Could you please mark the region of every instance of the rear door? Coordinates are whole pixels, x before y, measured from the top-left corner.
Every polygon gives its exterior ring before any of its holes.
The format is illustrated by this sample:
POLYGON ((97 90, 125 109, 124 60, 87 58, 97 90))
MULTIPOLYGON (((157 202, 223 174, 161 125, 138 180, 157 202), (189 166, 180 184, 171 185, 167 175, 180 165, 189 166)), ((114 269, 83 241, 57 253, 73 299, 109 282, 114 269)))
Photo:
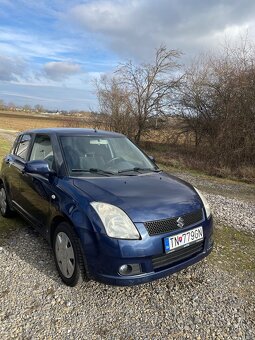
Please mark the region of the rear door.
MULTIPOLYGON (((37 174, 23 173, 21 177, 20 184, 21 198, 22 202, 21 205, 27 216, 36 227, 44 234, 44 227, 47 223, 49 217, 50 211, 50 206, 51 196, 53 193, 52 189, 54 186, 53 182, 49 181, 49 177, 37 174)), ((47 162, 51 170, 55 170, 55 161, 53 149, 51 139, 49 135, 43 135, 39 134, 35 136, 29 157, 28 156, 28 161, 33 160, 43 160, 47 162)))
POLYGON ((20 182, 22 174, 27 158, 31 145, 32 138, 31 134, 23 134, 19 136, 12 152, 12 154, 8 155, 5 159, 6 164, 8 167, 5 172, 5 181, 7 185, 8 194, 16 208, 20 208, 21 201, 20 182))

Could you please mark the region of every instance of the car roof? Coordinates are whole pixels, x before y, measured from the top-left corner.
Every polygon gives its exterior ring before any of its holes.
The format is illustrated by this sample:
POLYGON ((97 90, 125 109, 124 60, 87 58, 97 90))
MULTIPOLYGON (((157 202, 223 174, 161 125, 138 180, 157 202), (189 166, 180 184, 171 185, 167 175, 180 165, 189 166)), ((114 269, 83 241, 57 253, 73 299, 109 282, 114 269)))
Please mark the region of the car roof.
POLYGON ((37 129, 27 130, 20 133, 22 134, 26 134, 30 133, 35 134, 48 134, 67 135, 77 135, 94 136, 115 137, 123 137, 123 134, 118 133, 109 131, 93 129, 79 128, 45 128, 43 129, 37 129))

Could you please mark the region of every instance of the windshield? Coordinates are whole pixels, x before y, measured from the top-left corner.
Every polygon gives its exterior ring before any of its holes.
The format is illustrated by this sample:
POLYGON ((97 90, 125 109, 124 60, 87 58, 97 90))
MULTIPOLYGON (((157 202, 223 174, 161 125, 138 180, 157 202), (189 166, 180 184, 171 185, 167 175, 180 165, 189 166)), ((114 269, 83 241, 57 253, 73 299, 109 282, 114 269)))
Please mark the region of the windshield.
POLYGON ((76 176, 87 176, 93 174, 93 176, 109 176, 118 174, 127 175, 133 175, 150 171, 157 171, 157 166, 142 153, 130 140, 125 137, 106 137, 84 136, 61 136, 61 142, 69 173, 76 176))

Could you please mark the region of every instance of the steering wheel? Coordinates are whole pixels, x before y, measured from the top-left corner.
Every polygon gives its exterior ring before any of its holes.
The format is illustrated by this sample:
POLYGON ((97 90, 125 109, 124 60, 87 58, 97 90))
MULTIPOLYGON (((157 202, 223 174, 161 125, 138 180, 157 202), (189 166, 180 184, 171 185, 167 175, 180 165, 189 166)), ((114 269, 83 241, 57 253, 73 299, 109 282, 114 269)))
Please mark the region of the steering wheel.
POLYGON ((115 157, 113 158, 106 163, 107 166, 110 166, 118 160, 122 160, 122 157, 115 157))

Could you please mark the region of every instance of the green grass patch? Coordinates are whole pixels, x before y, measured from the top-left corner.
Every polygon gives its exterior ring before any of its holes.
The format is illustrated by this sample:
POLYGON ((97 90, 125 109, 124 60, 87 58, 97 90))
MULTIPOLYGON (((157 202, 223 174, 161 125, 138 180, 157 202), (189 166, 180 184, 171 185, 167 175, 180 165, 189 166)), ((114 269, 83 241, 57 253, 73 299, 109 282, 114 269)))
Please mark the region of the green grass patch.
POLYGON ((0 157, 1 161, 2 159, 10 150, 11 146, 11 142, 10 142, 7 140, 1 137, 0 138, 0 157))
MULTIPOLYGON (((24 225, 23 221, 20 217, 16 216, 10 219, 4 218, 0 215, 0 244, 2 243, 4 239, 10 235, 10 233, 14 231, 19 227, 24 225)), ((2 158, 8 153, 11 147, 11 142, 0 137, 0 157, 1 161, 0 162, 2 162, 2 158)))
POLYGON ((1 216, 0 217, 0 244, 1 246, 4 242, 4 240, 10 236, 16 230, 21 227, 23 227, 26 225, 24 220, 20 217, 17 215, 15 215, 11 218, 5 218, 1 216))
POLYGON ((248 272, 255 276, 255 236, 244 232, 238 231, 228 226, 217 226, 214 231, 214 236, 215 244, 214 249, 210 256, 208 257, 208 261, 214 264, 218 267, 231 273, 236 274, 240 273, 242 274, 248 272))

